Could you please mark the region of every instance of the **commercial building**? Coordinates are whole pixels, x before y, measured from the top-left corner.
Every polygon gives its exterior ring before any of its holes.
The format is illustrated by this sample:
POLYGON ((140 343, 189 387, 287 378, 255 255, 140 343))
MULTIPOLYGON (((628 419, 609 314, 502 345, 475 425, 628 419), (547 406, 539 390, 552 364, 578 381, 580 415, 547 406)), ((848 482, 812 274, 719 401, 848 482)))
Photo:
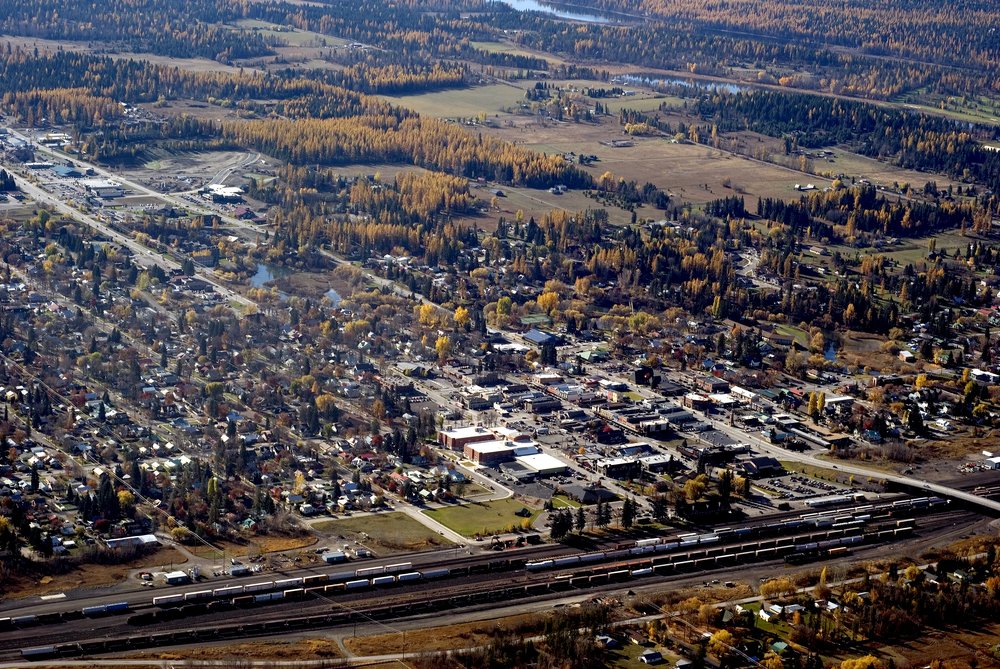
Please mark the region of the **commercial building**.
POLYGON ((555 457, 544 453, 538 453, 515 458, 517 462, 533 472, 539 477, 543 477, 555 475, 563 473, 569 469, 568 465, 555 457))
POLYGON ((124 196, 124 188, 119 184, 110 180, 96 179, 85 180, 80 182, 86 190, 88 194, 104 199, 109 199, 124 196))
POLYGON ((439 443, 443 446, 452 450, 461 451, 467 444, 488 441, 494 441, 496 438, 494 434, 485 428, 478 426, 468 426, 449 430, 445 430, 439 431, 438 436, 439 443))
POLYGON ((491 441, 469 443, 464 446, 463 453, 468 459, 478 464, 492 467, 515 459, 515 451, 513 443, 493 440, 491 441))

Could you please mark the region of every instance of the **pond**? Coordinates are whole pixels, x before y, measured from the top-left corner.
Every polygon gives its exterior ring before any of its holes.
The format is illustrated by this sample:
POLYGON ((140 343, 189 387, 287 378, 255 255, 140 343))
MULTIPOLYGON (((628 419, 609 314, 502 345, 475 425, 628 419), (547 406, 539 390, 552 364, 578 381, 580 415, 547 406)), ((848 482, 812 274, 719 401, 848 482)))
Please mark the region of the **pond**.
MULTIPOLYGON (((264 263, 258 263, 256 273, 250 277, 250 285, 255 288, 268 288, 267 284, 274 280, 290 276, 295 273, 294 270, 281 266, 264 263)), ((324 296, 335 306, 341 302, 342 298, 335 289, 330 288, 324 292, 324 296)), ((289 297, 288 293, 279 290, 279 296, 282 301, 286 301, 289 297)))
POLYGON ((537 0, 497 0, 518 11, 526 12, 528 11, 537 12, 560 18, 592 23, 607 24, 621 22, 621 20, 615 18, 611 15, 603 15, 589 8, 581 8, 586 11, 579 11, 575 5, 562 3, 552 4, 541 2, 537 0))

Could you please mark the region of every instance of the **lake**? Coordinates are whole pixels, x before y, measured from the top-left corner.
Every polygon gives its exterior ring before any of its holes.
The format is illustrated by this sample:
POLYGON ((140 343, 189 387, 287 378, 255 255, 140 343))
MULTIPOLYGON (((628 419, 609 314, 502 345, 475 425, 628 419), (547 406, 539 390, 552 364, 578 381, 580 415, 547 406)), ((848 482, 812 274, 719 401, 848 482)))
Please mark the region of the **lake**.
POLYGON ((586 12, 574 9, 575 5, 563 4, 551 4, 540 2, 536 0, 497 0, 500 2, 518 11, 526 12, 528 11, 541 13, 560 18, 592 23, 607 24, 622 22, 622 20, 610 15, 604 15, 596 13, 587 13, 595 11, 584 8, 586 12))

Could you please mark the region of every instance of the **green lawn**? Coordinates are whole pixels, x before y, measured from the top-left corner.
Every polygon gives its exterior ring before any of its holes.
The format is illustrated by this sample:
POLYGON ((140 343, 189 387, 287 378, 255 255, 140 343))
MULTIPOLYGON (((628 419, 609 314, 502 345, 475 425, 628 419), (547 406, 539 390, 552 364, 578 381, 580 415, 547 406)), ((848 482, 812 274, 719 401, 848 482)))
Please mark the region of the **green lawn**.
POLYGON ((336 544, 357 541, 382 555, 430 549, 452 545, 448 539, 401 512, 375 514, 322 522, 312 526, 315 531, 328 535, 329 540, 336 544))
POLYGON ((552 498, 553 507, 557 509, 562 508, 578 508, 582 505, 575 500, 562 495, 557 495, 552 498))
POLYGON ((423 511, 430 517, 466 537, 482 536, 509 531, 513 528, 520 528, 525 521, 533 521, 542 511, 531 508, 532 514, 530 518, 523 518, 515 515, 516 511, 527 507, 524 503, 511 498, 489 502, 458 505, 423 511))

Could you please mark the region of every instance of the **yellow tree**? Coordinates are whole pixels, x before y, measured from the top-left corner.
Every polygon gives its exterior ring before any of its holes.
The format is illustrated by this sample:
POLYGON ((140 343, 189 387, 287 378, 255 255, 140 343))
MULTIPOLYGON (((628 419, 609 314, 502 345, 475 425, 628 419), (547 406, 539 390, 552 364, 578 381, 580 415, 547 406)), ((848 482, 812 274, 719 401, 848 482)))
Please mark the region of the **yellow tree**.
POLYGON ((452 350, 452 345, 450 339, 447 335, 440 335, 435 342, 435 347, 438 357, 439 364, 443 364, 452 350))
POLYGON ((463 306, 459 306, 455 311, 454 318, 455 325, 459 328, 465 328, 471 321, 471 316, 469 310, 463 306))

